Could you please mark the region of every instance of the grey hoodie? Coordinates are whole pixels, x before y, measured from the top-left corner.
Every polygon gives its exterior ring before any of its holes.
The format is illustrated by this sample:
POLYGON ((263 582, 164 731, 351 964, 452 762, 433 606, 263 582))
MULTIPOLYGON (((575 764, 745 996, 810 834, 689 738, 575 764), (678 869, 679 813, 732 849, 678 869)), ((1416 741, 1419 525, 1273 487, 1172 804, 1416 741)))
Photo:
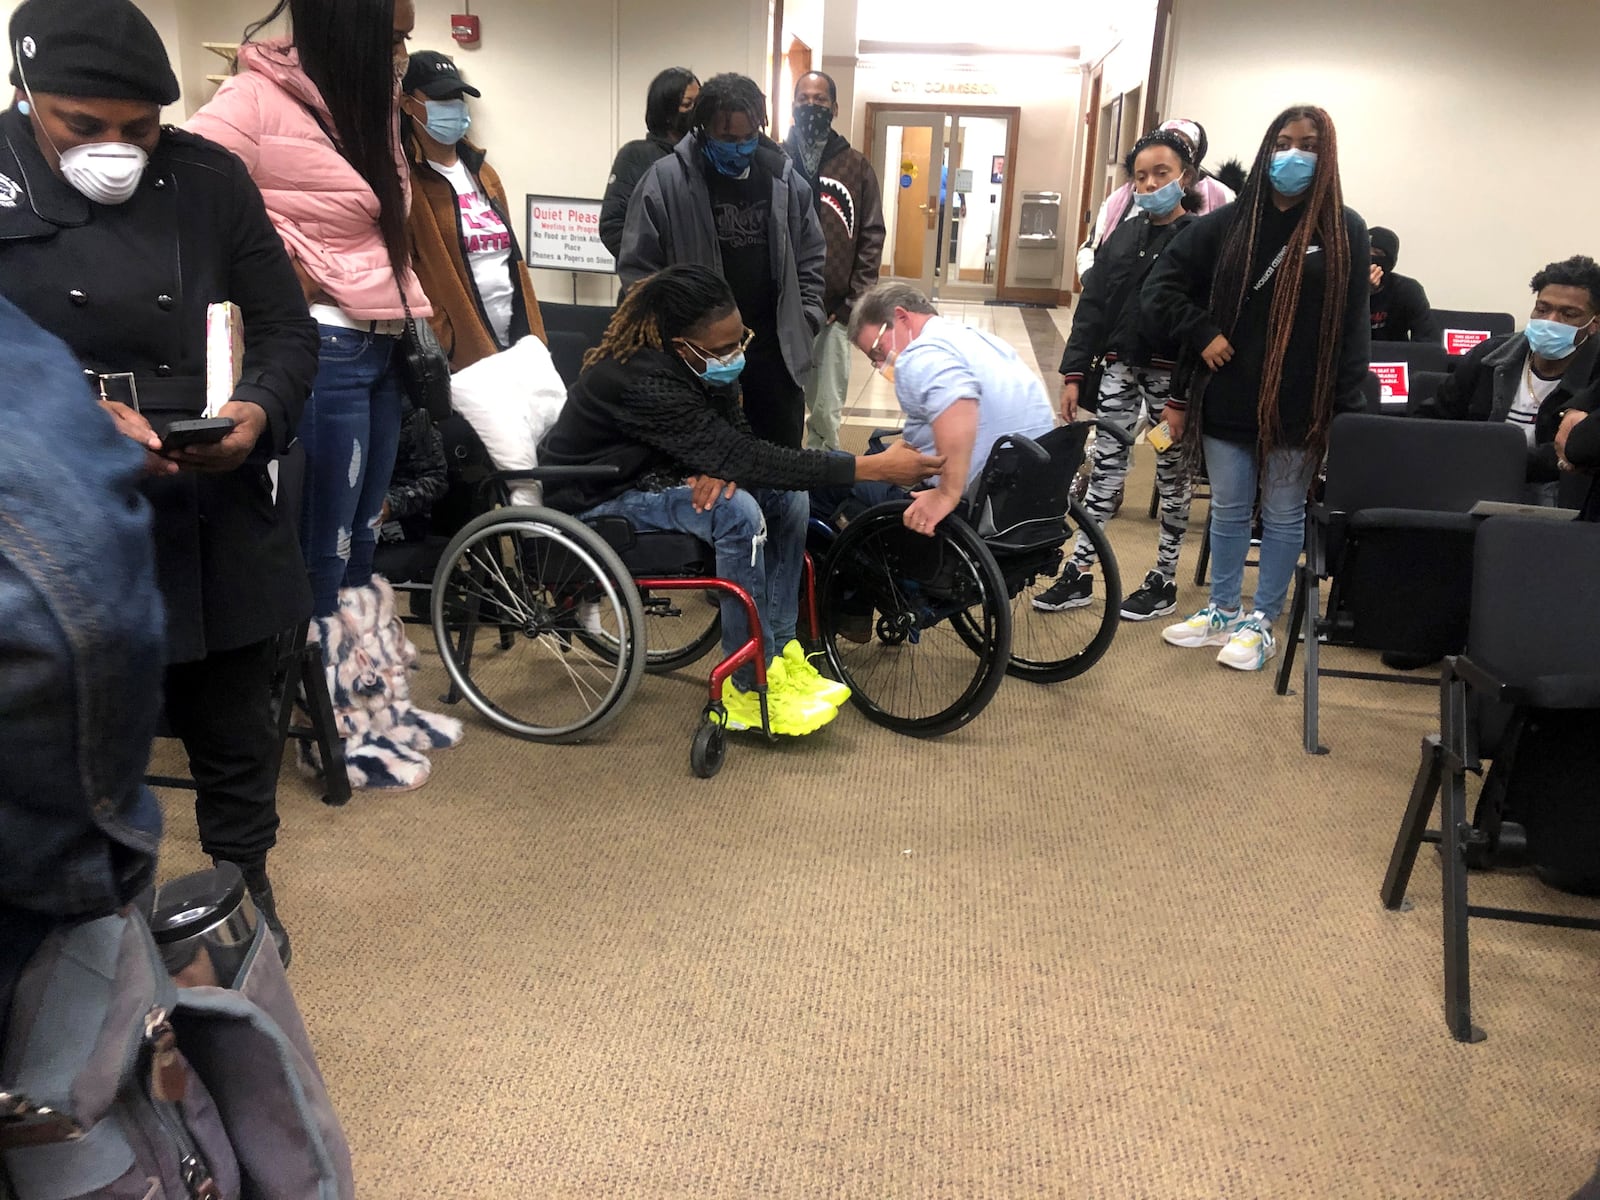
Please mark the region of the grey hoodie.
MULTIPOLYGON (((691 133, 644 175, 630 200, 618 261, 618 273, 625 288, 667 266, 696 263, 720 272, 723 268, 704 172, 706 168, 699 135, 691 133)), ((780 344, 786 367, 796 384, 803 386, 812 368, 812 344, 826 319, 823 301, 826 246, 809 187, 777 145, 764 137, 757 151, 757 162, 773 179, 771 255, 773 276, 779 294, 777 317, 780 344)))

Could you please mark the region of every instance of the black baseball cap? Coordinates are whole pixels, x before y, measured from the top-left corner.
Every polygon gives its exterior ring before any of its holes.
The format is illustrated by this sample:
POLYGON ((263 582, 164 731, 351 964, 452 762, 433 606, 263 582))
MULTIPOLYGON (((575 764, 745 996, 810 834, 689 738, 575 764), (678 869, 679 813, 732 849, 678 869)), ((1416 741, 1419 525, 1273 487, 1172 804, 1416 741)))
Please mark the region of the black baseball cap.
POLYGON ((429 98, 438 100, 459 98, 464 95, 481 98, 481 92, 464 81, 455 62, 444 54, 432 51, 420 51, 410 56, 401 89, 408 94, 419 91, 429 98))

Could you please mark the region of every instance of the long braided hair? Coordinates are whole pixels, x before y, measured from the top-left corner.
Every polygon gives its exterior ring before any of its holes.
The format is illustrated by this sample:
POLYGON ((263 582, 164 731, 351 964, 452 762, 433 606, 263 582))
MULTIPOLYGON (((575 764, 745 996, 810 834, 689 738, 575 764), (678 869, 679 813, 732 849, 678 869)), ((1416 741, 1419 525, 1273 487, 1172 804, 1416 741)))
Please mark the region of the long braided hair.
POLYGON ((585 369, 609 358, 623 364, 643 349, 667 350, 673 340, 685 336, 707 322, 718 320, 735 310, 736 303, 729 285, 719 274, 701 265, 670 266, 632 285, 609 324, 600 344, 586 353, 583 362, 585 369))
POLYGON ((1277 115, 1266 131, 1247 181, 1234 206, 1236 215, 1224 239, 1213 283, 1210 311, 1231 342, 1249 293, 1266 268, 1251 261, 1262 221, 1273 198, 1270 171, 1279 131, 1292 122, 1308 118, 1319 132, 1316 171, 1300 205, 1300 216, 1273 281, 1266 350, 1257 402, 1259 450, 1264 459, 1283 437, 1278 400, 1285 358, 1300 301, 1307 250, 1319 241, 1326 269, 1308 450, 1319 456, 1326 447, 1351 265, 1349 236, 1344 218, 1335 127, 1327 111, 1315 106, 1294 106, 1277 115))

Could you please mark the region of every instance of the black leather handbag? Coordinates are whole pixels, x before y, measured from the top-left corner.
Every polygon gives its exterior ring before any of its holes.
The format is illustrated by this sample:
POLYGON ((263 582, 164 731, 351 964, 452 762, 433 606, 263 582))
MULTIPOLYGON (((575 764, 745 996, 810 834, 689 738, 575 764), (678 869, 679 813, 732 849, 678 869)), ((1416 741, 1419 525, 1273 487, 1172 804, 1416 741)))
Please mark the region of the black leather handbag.
POLYGON ((428 322, 414 318, 402 292, 402 304, 406 315, 398 362, 400 376, 414 408, 427 412, 436 422, 445 419, 452 411, 451 377, 449 360, 428 322))

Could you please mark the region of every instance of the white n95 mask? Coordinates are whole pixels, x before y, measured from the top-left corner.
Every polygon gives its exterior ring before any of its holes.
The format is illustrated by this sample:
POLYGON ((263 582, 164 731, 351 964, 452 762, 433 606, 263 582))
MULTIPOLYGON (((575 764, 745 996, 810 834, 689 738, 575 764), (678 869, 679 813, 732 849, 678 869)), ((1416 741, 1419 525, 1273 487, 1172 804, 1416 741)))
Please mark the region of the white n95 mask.
POLYGON ((108 142, 79 145, 60 154, 60 167, 65 181, 92 202, 107 205, 124 204, 136 191, 148 164, 148 156, 142 148, 128 143, 108 142))

